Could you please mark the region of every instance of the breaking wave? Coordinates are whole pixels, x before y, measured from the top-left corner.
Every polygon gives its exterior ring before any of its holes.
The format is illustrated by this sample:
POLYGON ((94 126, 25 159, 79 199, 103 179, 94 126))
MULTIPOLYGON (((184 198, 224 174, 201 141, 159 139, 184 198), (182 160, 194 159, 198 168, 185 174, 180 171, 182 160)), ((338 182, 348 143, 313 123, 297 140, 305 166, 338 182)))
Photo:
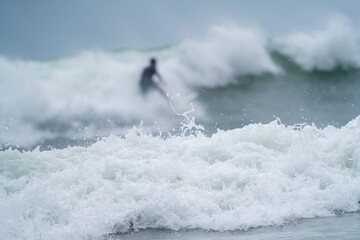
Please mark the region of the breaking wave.
POLYGON ((343 212, 359 211, 360 189, 360 116, 341 128, 329 127, 320 130, 314 126, 286 126, 277 121, 266 124, 252 124, 240 129, 216 132, 211 138, 201 134, 163 138, 145 134, 139 129, 130 130, 124 137, 111 136, 97 142, 89 147, 72 147, 60 150, 21 152, 9 149, 0 153, 0 226, 0 239, 96 239, 110 233, 135 231, 148 228, 177 230, 198 228, 218 231, 233 230, 272 225, 282 225, 297 219, 330 216, 343 212))
MULTIPOLYGON (((360 69, 360 50, 358 33, 348 20, 338 17, 322 30, 308 33, 298 33, 269 39, 262 30, 237 26, 215 26, 202 38, 183 41, 167 48, 142 50, 130 49, 119 51, 90 51, 66 58, 44 61, 33 61, 11 60, 0 56, 0 142, 4 144, 33 146, 45 138, 83 136, 98 136, 99 126, 107 126, 100 135, 109 135, 115 125, 127 128, 142 121, 151 125, 159 125, 165 130, 171 129, 178 123, 178 119, 173 120, 173 112, 160 96, 155 95, 147 99, 139 97, 138 86, 139 74, 152 55, 159 59, 159 70, 168 82, 166 89, 173 97, 188 95, 200 88, 216 88, 238 83, 240 76, 257 76, 269 74, 275 75, 290 72, 295 68, 311 73, 311 71, 331 71, 341 68, 360 69), (81 127, 88 122, 86 131, 81 127), (114 123, 112 119, 120 119, 114 123)), ((206 118, 205 108, 195 101, 197 118, 206 118)))
POLYGON ((272 48, 276 51, 288 57, 305 71, 312 71, 316 70, 321 71, 331 71, 337 68, 341 68, 346 69, 351 68, 360 69, 360 42, 358 31, 354 28, 349 20, 339 17, 329 22, 325 29, 316 31, 309 33, 295 33, 287 36, 274 38, 272 48))

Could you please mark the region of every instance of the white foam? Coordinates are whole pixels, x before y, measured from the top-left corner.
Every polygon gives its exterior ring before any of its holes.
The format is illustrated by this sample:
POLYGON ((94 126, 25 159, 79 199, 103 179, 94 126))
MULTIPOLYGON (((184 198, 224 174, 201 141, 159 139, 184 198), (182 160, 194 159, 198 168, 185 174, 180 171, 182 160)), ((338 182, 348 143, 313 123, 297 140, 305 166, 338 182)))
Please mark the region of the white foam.
POLYGON ((234 27, 216 26, 211 29, 203 39, 196 40, 187 40, 175 46, 163 50, 145 51, 139 51, 131 50, 111 53, 99 51, 85 52, 79 55, 68 58, 44 62, 14 61, 0 58, 1 97, 7 101, 1 101, 0 116, 20 114, 35 118, 41 113, 44 118, 58 114, 80 114, 85 111, 92 110, 102 113, 108 112, 123 113, 128 116, 151 115, 153 109, 148 109, 158 101, 143 108, 135 107, 145 104, 138 96, 138 83, 142 68, 148 64, 148 59, 152 56, 159 56, 159 70, 168 82, 168 91, 174 95, 178 92, 185 94, 188 86, 204 86, 213 87, 225 85, 233 81, 235 75, 254 74, 258 75, 266 72, 276 73, 280 70, 271 60, 266 51, 266 37, 259 30, 234 27))
POLYGON ((112 136, 98 142, 87 148, 79 147, 41 152, 37 150, 22 153, 15 150, 0 151, 0 239, 81 239, 94 238, 116 231, 128 231, 132 229, 152 228, 185 229, 198 228, 223 231, 253 227, 283 224, 294 219, 333 215, 335 210, 349 212, 359 210, 360 188, 360 116, 340 129, 330 126, 321 130, 313 126, 287 127, 276 121, 266 124, 253 124, 240 129, 219 132, 210 137, 202 135, 181 136, 164 139, 147 135, 136 129, 129 132, 124 138, 112 136))
MULTIPOLYGON (((152 55, 160 59, 158 68, 167 82, 166 90, 173 96, 179 94, 186 96, 194 91, 192 87, 207 87, 212 88, 229 85, 237 81, 236 76, 243 75, 277 74, 282 71, 271 59, 267 51, 267 36, 259 29, 236 26, 214 26, 202 38, 185 40, 174 46, 158 50, 130 50, 115 52, 91 51, 63 59, 42 62, 32 61, 10 60, 0 56, 0 144, 19 144, 27 148, 39 143, 41 139, 55 137, 72 137, 78 134, 78 128, 69 128, 68 132, 53 132, 49 129, 38 127, 44 124, 51 125, 54 119, 62 123, 76 125, 75 120, 91 122, 92 118, 111 117, 115 120, 139 124, 142 120, 150 125, 156 122, 159 127, 166 130, 170 129, 178 124, 178 119, 173 120, 174 115, 166 101, 156 93, 145 100, 140 97, 138 86, 141 71, 152 55)), ((305 70, 330 70, 338 66, 360 67, 360 50, 357 32, 346 19, 334 19, 325 30, 309 33, 300 33, 275 39, 275 49, 291 58, 305 70)), ((196 117, 206 119, 205 109, 195 100, 196 117)), ((89 126, 88 135, 96 136, 99 128, 89 126)))
POLYGON ((351 67, 356 68, 360 68, 360 48, 359 33, 349 20, 341 16, 337 16, 329 21, 327 25, 324 29, 307 33, 300 32, 281 37, 275 38, 274 43, 275 43, 274 48, 278 51, 290 57, 306 71, 321 70, 329 71, 337 67, 342 67, 346 68, 351 67))
POLYGON ((267 38, 261 30, 252 28, 246 28, 239 26, 213 26, 207 34, 204 39, 195 41, 191 40, 184 41, 175 48, 176 54, 172 55, 173 60, 164 67, 172 77, 178 81, 184 82, 191 86, 212 87, 224 86, 234 82, 236 76, 249 75, 260 75, 266 73, 276 74, 280 72, 280 68, 275 65, 270 58, 267 52, 267 38))
MULTIPOLYGON (((134 120, 137 125, 141 120, 153 123, 155 115, 157 123, 162 122, 162 128, 167 129, 172 126, 171 119, 173 112, 166 102, 157 93, 145 100, 141 98, 138 88, 139 80, 142 68, 148 64, 148 60, 152 55, 159 58, 159 71, 167 82, 166 90, 174 96, 179 93, 185 96, 193 91, 188 89, 193 86, 200 86, 213 87, 226 85, 234 81, 236 75, 259 74, 266 72, 276 73, 280 70, 271 61, 265 49, 266 39, 260 30, 237 27, 216 26, 212 28, 204 38, 196 40, 186 40, 175 46, 161 50, 146 51, 130 50, 117 52, 90 51, 71 57, 62 59, 43 62, 0 59, 0 118, 5 123, 11 122, 14 118, 17 123, 16 127, 7 125, 0 129, 0 143, 19 144, 26 147, 30 146, 52 133, 44 132, 36 126, 53 119, 65 122, 70 122, 75 118, 85 119, 92 115, 98 116, 107 115, 116 116, 116 119, 134 120), (32 140, 25 136, 36 136, 32 140)), ((202 106, 196 105, 196 116, 200 118, 203 114, 202 106)), ((68 132, 69 137, 78 133, 68 132)))
MULTIPOLYGON (((0 118, 4 122, 0 128, 0 143, 20 144, 26 147, 39 142, 39 139, 49 136, 47 132, 39 128, 39 124, 56 119, 68 124, 74 119, 85 120, 94 116, 113 116, 115 120, 123 120, 128 121, 135 119, 137 125, 142 120, 152 122, 155 115, 160 115, 157 120, 166 123, 167 117, 171 112, 171 108, 161 96, 154 94, 147 99, 142 99, 138 89, 139 79, 143 63, 147 64, 148 56, 139 52, 131 52, 120 54, 116 54, 101 52, 88 52, 71 58, 44 62, 9 61, 3 58, 0 59, 0 77, 1 81, 0 94, 1 98, 0 105, 0 118), (27 138, 27 136, 33 136, 32 140, 27 138)), ((69 132, 70 137, 77 132, 69 132)))

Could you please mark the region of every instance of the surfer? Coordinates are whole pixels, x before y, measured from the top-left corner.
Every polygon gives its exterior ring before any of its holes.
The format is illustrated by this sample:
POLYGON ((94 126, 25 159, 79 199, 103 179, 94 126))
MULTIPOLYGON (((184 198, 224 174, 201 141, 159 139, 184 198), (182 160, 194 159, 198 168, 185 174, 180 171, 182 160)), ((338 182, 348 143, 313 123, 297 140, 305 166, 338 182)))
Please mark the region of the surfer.
POLYGON ((165 85, 166 83, 158 72, 156 68, 156 59, 151 57, 150 61, 150 65, 145 68, 142 73, 140 82, 140 86, 142 94, 145 95, 151 90, 157 90, 160 94, 166 98, 168 98, 167 94, 166 93, 159 85, 160 84, 165 85), (153 78, 155 74, 158 77, 156 82, 153 78))

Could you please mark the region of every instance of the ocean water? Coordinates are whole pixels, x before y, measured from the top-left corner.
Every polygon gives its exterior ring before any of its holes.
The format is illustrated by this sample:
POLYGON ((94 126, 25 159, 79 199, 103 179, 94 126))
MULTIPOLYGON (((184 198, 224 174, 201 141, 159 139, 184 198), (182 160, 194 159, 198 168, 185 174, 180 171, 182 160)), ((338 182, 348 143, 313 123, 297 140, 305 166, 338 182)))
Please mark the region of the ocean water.
POLYGON ((106 239, 134 239, 138 240, 147 239, 185 239, 189 240, 194 239, 209 239, 226 240, 243 239, 247 240, 268 239, 274 240, 301 239, 335 239, 354 240, 359 238, 359 228, 355 223, 360 220, 359 214, 347 214, 342 216, 325 218, 307 219, 280 226, 264 227, 251 229, 247 231, 234 231, 220 232, 199 230, 187 231, 172 231, 164 230, 160 231, 151 229, 142 231, 136 233, 132 232, 127 234, 116 234, 108 235, 106 239))
POLYGON ((359 36, 351 23, 343 19, 335 19, 319 30, 271 37, 259 29, 237 26, 214 26, 202 39, 186 39, 176 44, 156 49, 129 49, 106 51, 89 51, 77 55, 43 61, 13 60, 0 56, 0 239, 144 239, 150 237, 154 239, 307 239, 355 239, 359 238, 360 182, 360 48, 359 36), (154 92, 145 98, 139 94, 138 83, 141 70, 152 55, 159 59, 159 70, 167 82, 165 89, 171 96, 171 104, 154 92), (189 100, 195 93, 197 98, 189 100))

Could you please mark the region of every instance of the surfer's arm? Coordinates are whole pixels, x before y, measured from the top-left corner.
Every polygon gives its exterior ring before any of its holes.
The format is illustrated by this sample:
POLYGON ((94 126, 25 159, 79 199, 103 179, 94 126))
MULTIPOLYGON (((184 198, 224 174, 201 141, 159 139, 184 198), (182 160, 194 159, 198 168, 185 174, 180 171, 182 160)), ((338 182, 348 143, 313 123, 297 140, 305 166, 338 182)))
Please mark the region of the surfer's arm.
POLYGON ((163 85, 166 85, 166 82, 164 81, 162 76, 156 71, 155 72, 155 73, 158 77, 158 82, 163 85))

